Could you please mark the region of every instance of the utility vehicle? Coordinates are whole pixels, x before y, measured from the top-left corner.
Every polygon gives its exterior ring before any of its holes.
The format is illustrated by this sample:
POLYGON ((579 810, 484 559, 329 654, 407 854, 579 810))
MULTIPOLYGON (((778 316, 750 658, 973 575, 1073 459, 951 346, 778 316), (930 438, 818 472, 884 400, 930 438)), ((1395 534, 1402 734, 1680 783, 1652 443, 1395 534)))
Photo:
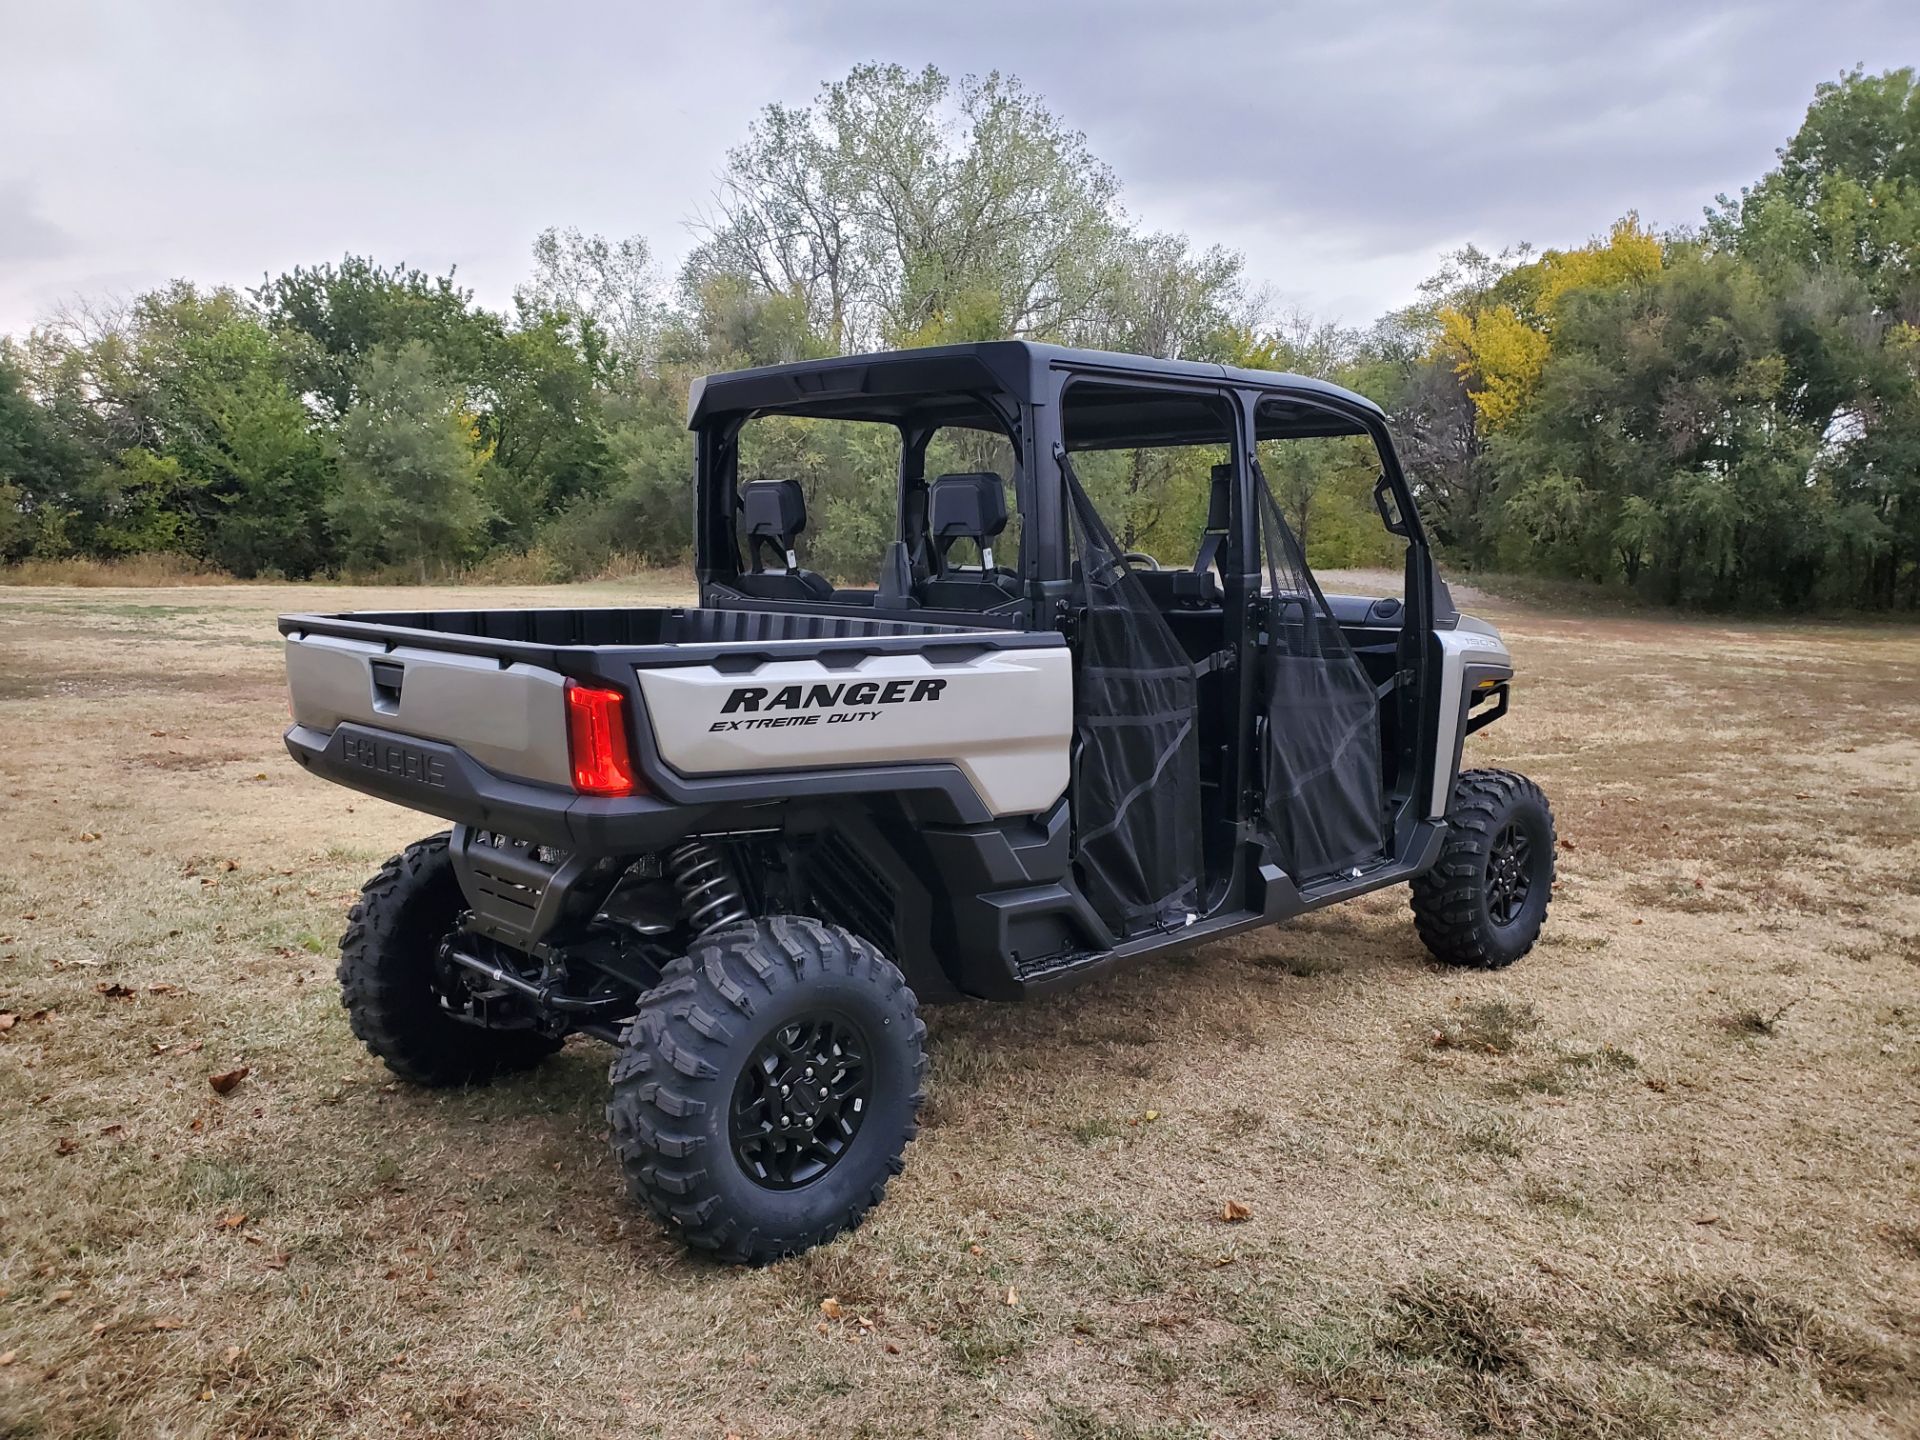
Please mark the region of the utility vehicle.
POLYGON ((750 1264, 806 1249, 858 1224, 900 1168, 924 1093, 922 999, 1017 999, 1404 882, 1420 937, 1442 963, 1502 967, 1530 949, 1546 916, 1554 873, 1554 824, 1539 789, 1506 770, 1459 770, 1464 738, 1507 711, 1512 661, 1493 627, 1455 612, 1376 405, 1314 378, 1000 341, 797 363, 709 377, 691 392, 698 606, 285 615, 293 758, 316 775, 454 823, 386 863, 351 910, 339 971, 353 1030, 395 1073, 425 1085, 460 1085, 536 1065, 576 1031, 612 1044, 612 1142, 634 1196, 693 1246, 750 1264), (1269 480, 1312 519, 1315 475, 1346 475, 1347 513, 1403 558, 1398 595, 1323 595, 1269 480), (850 516, 858 486, 894 495, 892 537, 874 542, 875 582, 849 589, 805 565, 814 527, 850 516))

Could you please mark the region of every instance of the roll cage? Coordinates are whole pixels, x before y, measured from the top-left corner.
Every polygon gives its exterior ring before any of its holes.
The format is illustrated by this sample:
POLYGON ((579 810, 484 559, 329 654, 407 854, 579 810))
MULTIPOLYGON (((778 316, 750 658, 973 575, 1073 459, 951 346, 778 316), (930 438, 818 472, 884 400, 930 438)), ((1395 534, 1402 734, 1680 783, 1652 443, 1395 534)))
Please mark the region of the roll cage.
MULTIPOLYGON (((988 615, 942 611, 914 601, 910 585, 885 580, 888 568, 909 572, 926 550, 926 442, 942 427, 959 427, 1001 434, 1012 445, 1014 502, 1023 521, 1016 599, 991 609, 992 626, 1073 636, 1077 588, 1066 471, 1077 451, 1215 442, 1222 436, 1193 429, 1195 395, 1217 402, 1230 417, 1230 522, 1213 558, 1220 577, 1225 647, 1220 667, 1250 677, 1260 665, 1263 574, 1259 441, 1361 435, 1371 440, 1381 468, 1373 499, 1387 529, 1405 541, 1404 602, 1387 702, 1395 714, 1387 801, 1390 855, 1413 866, 1436 839, 1423 802, 1434 786, 1442 734, 1439 631, 1458 621, 1449 594, 1438 578, 1411 488, 1397 458, 1382 410, 1363 396, 1312 377, 1012 341, 801 362, 727 374, 695 384, 689 422, 697 437, 696 565, 703 608, 842 614, 979 625, 988 615), (893 425, 900 434, 893 545, 874 590, 840 590, 830 599, 764 599, 741 591, 739 437, 743 424, 765 414, 893 425), (1071 436, 1064 418, 1075 386, 1125 387, 1124 403, 1076 407, 1071 436)), ((1244 693, 1234 709, 1233 734, 1217 736, 1222 759, 1215 781, 1231 799, 1229 833, 1246 841, 1257 818, 1257 708, 1244 693)), ((1202 909, 1213 914, 1243 905, 1253 889, 1242 866, 1219 866, 1202 909)), ((1301 565, 1302 583, 1323 611, 1327 604, 1301 565)))
MULTIPOLYGON (((739 512, 738 439, 744 423, 764 415, 877 423, 897 427, 901 441, 896 487, 895 540, 914 549, 922 540, 926 442, 942 427, 967 428, 1004 435, 1013 446, 1015 504, 1027 527, 1018 563, 1025 601, 1024 628, 1051 628, 1056 601, 1070 577, 1064 494, 1046 479, 1056 470, 1055 449, 1069 449, 1061 421, 1063 391, 1076 380, 1102 379, 1130 387, 1217 394, 1235 409, 1234 506, 1236 518, 1253 514, 1257 441, 1361 434, 1372 440, 1381 463, 1380 496, 1392 506, 1391 528, 1407 542, 1406 629, 1421 631, 1452 624, 1454 609, 1434 569, 1426 533, 1379 407, 1361 395, 1317 378, 1186 361, 1165 361, 1023 341, 1004 341, 808 361, 697 379, 691 390, 689 426, 696 433, 696 568, 703 606, 758 608, 770 605, 730 591, 744 564, 735 524, 739 512)), ((1079 426, 1073 449, 1192 443, 1202 438, 1132 407, 1095 434, 1079 426)), ((1232 526, 1233 544, 1220 555, 1221 569, 1254 578, 1260 569, 1253 526, 1232 526)), ((878 611, 889 618, 915 617, 925 607, 906 605, 878 611)), ((769 608, 814 608, 782 600, 769 608)), ((820 608, 830 614, 841 602, 827 601, 820 608)))

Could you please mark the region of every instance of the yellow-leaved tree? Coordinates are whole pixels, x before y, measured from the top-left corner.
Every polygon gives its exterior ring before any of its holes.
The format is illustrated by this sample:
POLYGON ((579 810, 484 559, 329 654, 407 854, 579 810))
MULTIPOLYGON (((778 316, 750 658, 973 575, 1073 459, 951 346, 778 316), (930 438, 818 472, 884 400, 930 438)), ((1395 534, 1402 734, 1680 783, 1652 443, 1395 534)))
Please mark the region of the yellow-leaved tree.
POLYGON ((1513 269, 1486 291, 1477 304, 1444 306, 1438 313, 1440 331, 1435 343, 1436 357, 1450 362, 1467 385, 1482 434, 1504 430, 1527 406, 1550 354, 1553 323, 1558 308, 1568 294, 1643 282, 1658 274, 1663 260, 1660 239, 1641 226, 1638 215, 1631 213, 1614 224, 1606 238, 1576 249, 1544 252, 1538 260, 1513 269))

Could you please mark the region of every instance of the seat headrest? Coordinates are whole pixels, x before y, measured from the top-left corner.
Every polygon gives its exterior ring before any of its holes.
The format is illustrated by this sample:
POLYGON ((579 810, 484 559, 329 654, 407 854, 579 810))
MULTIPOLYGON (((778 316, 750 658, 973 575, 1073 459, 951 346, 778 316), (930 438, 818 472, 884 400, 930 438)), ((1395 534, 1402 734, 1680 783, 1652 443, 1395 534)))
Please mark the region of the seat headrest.
POLYGON ((783 550, 792 550, 794 538, 806 528, 806 509, 803 489, 796 479, 754 481, 741 487, 741 502, 746 534, 749 538, 774 541, 783 550))
POLYGON ((929 525, 935 541, 962 539, 989 541, 1004 531, 1009 519, 1004 481, 991 471, 942 475, 929 485, 929 525))

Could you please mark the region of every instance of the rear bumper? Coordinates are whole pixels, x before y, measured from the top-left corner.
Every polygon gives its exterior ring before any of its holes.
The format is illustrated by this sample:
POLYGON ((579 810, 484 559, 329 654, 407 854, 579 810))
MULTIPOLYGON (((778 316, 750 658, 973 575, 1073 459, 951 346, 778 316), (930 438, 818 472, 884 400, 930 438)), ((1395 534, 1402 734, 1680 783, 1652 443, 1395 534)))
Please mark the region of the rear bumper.
POLYGON ((574 852, 595 855, 632 853, 660 848, 696 826, 703 810, 650 796, 611 798, 584 797, 567 790, 504 778, 485 768, 457 747, 344 722, 329 732, 295 723, 284 735, 290 755, 309 772, 348 788, 459 823, 574 852))

